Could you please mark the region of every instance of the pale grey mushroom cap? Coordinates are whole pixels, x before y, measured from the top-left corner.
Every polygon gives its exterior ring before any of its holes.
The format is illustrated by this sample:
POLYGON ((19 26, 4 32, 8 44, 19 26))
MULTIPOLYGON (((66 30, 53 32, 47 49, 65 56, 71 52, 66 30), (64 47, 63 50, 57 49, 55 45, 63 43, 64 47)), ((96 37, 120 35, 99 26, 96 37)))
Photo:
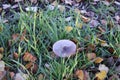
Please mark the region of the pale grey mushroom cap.
POLYGON ((53 47, 53 51, 57 56, 62 57, 68 57, 76 53, 76 47, 75 43, 69 40, 67 40, 63 39, 65 40, 60 40, 54 43, 53 47))

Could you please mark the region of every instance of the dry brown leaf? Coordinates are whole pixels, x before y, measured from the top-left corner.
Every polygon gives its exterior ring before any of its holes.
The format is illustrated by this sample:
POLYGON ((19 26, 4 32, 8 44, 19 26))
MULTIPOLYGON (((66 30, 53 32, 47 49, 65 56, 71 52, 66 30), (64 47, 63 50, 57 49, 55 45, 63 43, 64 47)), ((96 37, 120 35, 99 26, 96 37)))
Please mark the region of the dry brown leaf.
POLYGON ((107 72, 105 71, 100 71, 100 72, 95 75, 95 76, 97 79, 98 80, 104 80, 107 76, 107 72))
POLYGON ((100 33, 105 33, 106 32, 103 28, 99 26, 98 29, 102 32, 100 33))
POLYGON ((32 62, 30 62, 25 65, 26 69, 28 69, 32 67, 34 63, 32 62))
POLYGON ((77 77, 81 80, 90 80, 90 78, 88 72, 83 70, 77 70, 75 74, 76 76, 77 77))
POLYGON ((17 34, 12 34, 12 38, 13 40, 17 40, 17 39, 19 36, 18 32, 17 34))
POLYGON ((32 73, 36 73, 38 69, 38 65, 34 63, 31 67, 30 70, 32 73))
POLYGON ((18 59, 19 56, 18 53, 14 52, 13 55, 14 58, 17 59, 18 59))
POLYGON ((88 60, 92 60, 96 58, 96 54, 94 53, 87 53, 87 56, 88 60))
POLYGON ((103 60, 103 58, 97 57, 94 62, 97 63, 101 63, 103 60))
POLYGON ((30 53, 28 52, 26 52, 23 57, 24 62, 25 61, 29 61, 34 62, 38 59, 30 53))
POLYGON ((94 44, 88 44, 87 49, 87 51, 95 51, 96 45, 94 44))
POLYGON ((84 74, 83 70, 77 70, 75 74, 80 80, 84 80, 84 74))
POLYGON ((4 52, 4 48, 2 47, 0 47, 0 53, 3 53, 4 52))
POLYGON ((96 43, 99 44, 104 47, 109 47, 109 46, 105 40, 102 40, 98 38, 96 38, 96 43))
POLYGON ((86 23, 90 21, 90 18, 86 17, 82 15, 80 15, 84 23, 85 22, 86 23))
POLYGON ((114 53, 115 52, 114 48, 110 47, 109 46, 108 50, 110 53, 114 53))

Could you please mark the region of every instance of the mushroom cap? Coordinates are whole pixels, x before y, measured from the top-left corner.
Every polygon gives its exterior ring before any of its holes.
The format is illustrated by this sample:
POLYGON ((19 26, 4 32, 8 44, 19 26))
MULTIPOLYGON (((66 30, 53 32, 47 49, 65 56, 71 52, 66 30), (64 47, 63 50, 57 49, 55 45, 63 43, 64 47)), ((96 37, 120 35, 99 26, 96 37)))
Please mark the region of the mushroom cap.
POLYGON ((53 47, 53 51, 57 56, 62 57, 68 57, 76 53, 76 47, 75 43, 69 40, 63 39, 65 40, 60 40, 54 43, 53 47))

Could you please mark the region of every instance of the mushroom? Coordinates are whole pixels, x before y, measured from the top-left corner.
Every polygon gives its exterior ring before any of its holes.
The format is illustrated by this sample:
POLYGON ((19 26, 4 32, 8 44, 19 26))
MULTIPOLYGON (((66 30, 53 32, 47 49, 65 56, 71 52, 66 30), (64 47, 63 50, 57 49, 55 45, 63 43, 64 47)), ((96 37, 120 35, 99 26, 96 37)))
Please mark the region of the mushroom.
POLYGON ((60 40, 54 43, 53 47, 53 51, 57 56, 62 57, 68 57, 76 53, 76 47, 75 43, 69 40, 63 39, 65 40, 60 40))

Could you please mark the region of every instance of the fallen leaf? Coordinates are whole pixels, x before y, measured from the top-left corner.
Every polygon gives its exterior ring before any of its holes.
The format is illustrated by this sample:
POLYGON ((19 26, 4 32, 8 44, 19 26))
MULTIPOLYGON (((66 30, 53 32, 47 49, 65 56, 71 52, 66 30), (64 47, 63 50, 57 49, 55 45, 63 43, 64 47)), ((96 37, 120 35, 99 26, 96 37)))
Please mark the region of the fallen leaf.
POLYGON ((79 49, 78 47, 77 52, 81 52, 85 50, 85 48, 83 47, 80 48, 79 49))
POLYGON ((14 52, 13 55, 14 58, 17 59, 18 59, 19 56, 18 53, 14 52))
POLYGON ((103 58, 97 57, 94 62, 97 63, 101 63, 103 60, 103 58))
POLYGON ((28 52, 26 52, 23 57, 24 62, 25 61, 29 61, 34 62, 38 59, 30 53, 28 52))
POLYGON ((33 65, 35 63, 32 62, 30 62, 25 65, 26 69, 30 69, 33 65))
POLYGON ((33 61, 33 63, 36 59, 36 57, 35 57, 30 53, 26 52, 23 57, 23 60, 26 61, 33 61))
POLYGON ((0 61, 0 71, 5 71, 4 67, 5 69, 5 62, 4 61, 0 61))
POLYGON ((82 18, 83 22, 85 22, 86 23, 90 21, 90 18, 86 17, 82 15, 79 16, 82 18))
POLYGON ((0 47, 0 53, 3 53, 4 52, 4 48, 2 47, 0 47))
POLYGON ((17 40, 19 36, 18 32, 17 34, 12 34, 12 40, 17 40))
POLYGON ((110 47, 109 46, 108 50, 110 53, 114 53, 115 52, 114 48, 110 47))
POLYGON ((95 76, 97 79, 98 80, 104 80, 107 76, 107 72, 105 71, 100 71, 100 72, 95 75, 95 76))
POLYGON ((96 58, 96 54, 94 53, 87 53, 87 56, 88 60, 92 60, 96 58))
POLYGON ((77 70, 75 74, 76 76, 77 77, 79 78, 77 79, 84 80, 90 80, 89 73, 87 71, 81 70, 77 70))
POLYGON ((109 47, 109 46, 106 41, 102 40, 98 38, 96 38, 96 43, 99 44, 104 47, 109 47))
POLYGON ((73 30, 73 27, 69 26, 66 26, 65 29, 66 32, 69 32, 73 30))
POLYGON ((105 33, 106 32, 103 28, 99 26, 98 29, 102 32, 100 33, 105 33))
POLYGON ((84 80, 84 74, 83 70, 77 70, 75 74, 80 80, 84 80))
POLYGON ((30 70, 32 73, 36 73, 38 69, 38 65, 34 63, 31 67, 30 70))
POLYGON ((87 51, 95 51, 96 45, 94 44, 88 44, 87 47, 87 51))
POLYGON ((109 68, 103 64, 100 64, 98 69, 101 71, 106 71, 107 74, 109 70, 109 68))

